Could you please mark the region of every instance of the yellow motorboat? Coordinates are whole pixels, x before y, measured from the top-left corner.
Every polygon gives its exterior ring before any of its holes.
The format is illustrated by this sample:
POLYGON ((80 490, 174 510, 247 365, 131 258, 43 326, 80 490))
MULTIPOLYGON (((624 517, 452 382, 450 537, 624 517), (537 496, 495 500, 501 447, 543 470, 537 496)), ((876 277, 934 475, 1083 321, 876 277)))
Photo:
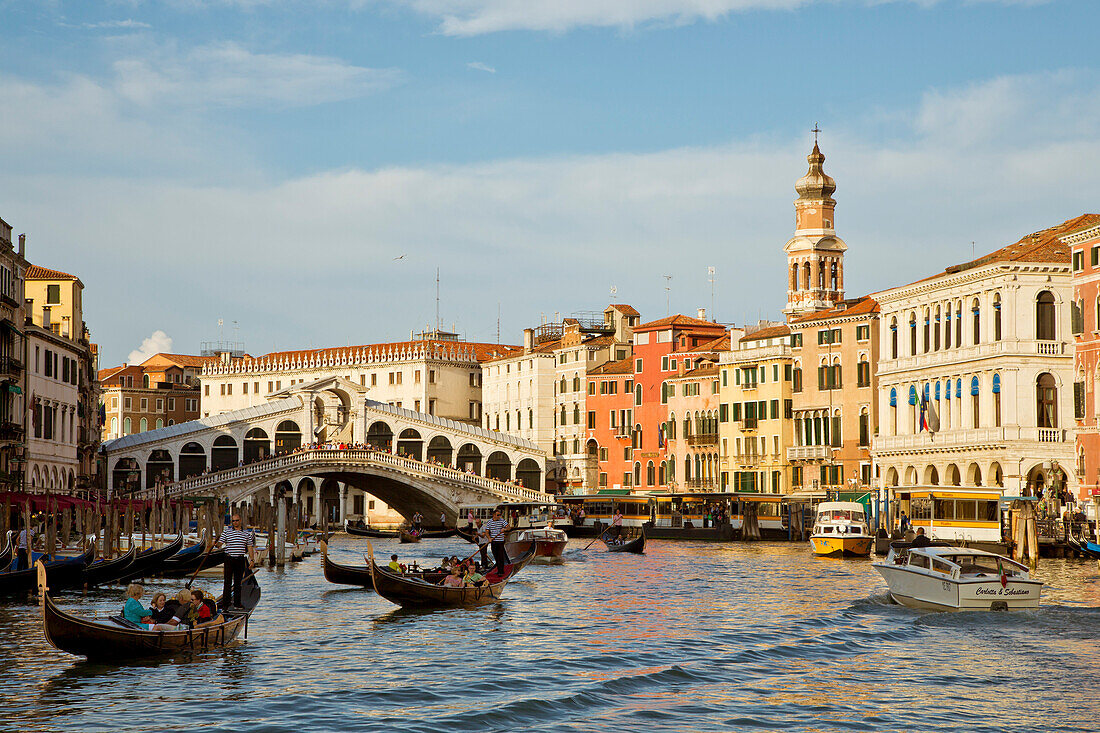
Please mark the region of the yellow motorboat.
POLYGON ((868 527, 864 505, 858 502, 824 502, 818 505, 810 541, 813 554, 820 556, 869 556, 872 548, 873 538, 868 527))

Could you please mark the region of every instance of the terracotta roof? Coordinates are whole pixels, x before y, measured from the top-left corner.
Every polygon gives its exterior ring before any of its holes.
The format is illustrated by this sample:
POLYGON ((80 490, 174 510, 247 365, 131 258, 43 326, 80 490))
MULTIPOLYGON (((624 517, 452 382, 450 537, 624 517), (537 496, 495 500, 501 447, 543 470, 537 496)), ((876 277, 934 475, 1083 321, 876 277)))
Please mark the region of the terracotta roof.
POLYGON ((787 325, 779 325, 777 326, 767 327, 753 332, 743 337, 741 342, 758 340, 788 335, 791 331, 787 325))
POLYGON ((614 336, 595 336, 582 342, 581 346, 599 346, 608 345, 615 342, 614 336))
POLYGON ((690 326, 718 328, 725 328, 720 324, 687 316, 678 314, 639 325, 634 328, 635 331, 653 329, 668 326, 690 326))
POLYGON ((877 301, 869 296, 864 296, 853 303, 842 304, 832 309, 802 316, 791 322, 795 324, 817 321, 837 317, 869 314, 881 311, 877 301))
POLYGON ((730 351, 730 336, 728 332, 727 333, 714 339, 702 343, 696 346, 680 348, 671 353, 675 354, 700 353, 723 351, 730 351))
POLYGON ((147 365, 155 359, 160 359, 182 367, 201 367, 212 362, 217 361, 218 357, 212 356, 204 356, 164 353, 157 353, 145 360, 142 365, 147 365))
POLYGON ((26 280, 53 280, 57 279, 78 280, 76 276, 63 272, 42 267, 36 265, 32 265, 26 270, 25 277, 26 280))
POLYGON ((632 316, 640 316, 640 312, 630 305, 626 304, 612 304, 607 307, 616 309, 625 315, 632 316))
POLYGON ((621 360, 609 362, 594 368, 588 372, 589 376, 628 374, 633 373, 634 366, 632 357, 628 357, 621 360))
POLYGON ((97 380, 101 383, 118 376, 124 373, 131 374, 135 376, 143 374, 144 371, 140 365, 123 365, 99 370, 97 373, 97 380))
MULTIPOLYGON (((560 340, 555 339, 534 345, 529 353, 534 354, 552 354, 552 352, 560 347, 560 340)), ((479 363, 491 363, 523 356, 523 349, 519 347, 518 351, 511 351, 484 359, 479 363)), ((506 347, 510 349, 515 347, 506 347)))
POLYGON ((704 377, 717 375, 718 371, 718 366, 713 362, 709 362, 694 369, 688 370, 684 373, 683 377, 704 377))
POLYGON ((388 355, 428 348, 438 352, 471 353, 477 362, 481 363, 496 359, 505 358, 522 353, 522 346, 447 340, 420 339, 407 341, 342 347, 274 352, 254 357, 248 355, 244 359, 245 366, 251 363, 277 361, 289 361, 294 362, 315 357, 340 359, 347 358, 354 360, 360 359, 363 353, 388 355))

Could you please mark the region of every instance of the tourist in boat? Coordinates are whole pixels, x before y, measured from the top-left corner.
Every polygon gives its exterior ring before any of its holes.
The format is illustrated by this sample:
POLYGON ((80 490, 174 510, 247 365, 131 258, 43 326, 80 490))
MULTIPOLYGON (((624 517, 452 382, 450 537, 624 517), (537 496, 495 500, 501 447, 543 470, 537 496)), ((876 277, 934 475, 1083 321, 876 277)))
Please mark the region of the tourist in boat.
POLYGON ((394 554, 391 556, 391 560, 388 564, 389 569, 396 573, 404 573, 405 567, 398 562, 398 555, 394 554))
POLYGON ((460 588, 464 586, 465 582, 458 567, 453 567, 441 583, 444 587, 455 587, 460 588))
POLYGON ((185 619, 190 608, 191 600, 191 593, 190 589, 185 588, 180 590, 174 598, 166 602, 166 607, 172 610, 174 616, 178 618, 181 622, 185 619))
POLYGON ((157 623, 153 611, 142 606, 140 602, 144 589, 142 585, 132 582, 128 587, 126 593, 127 599, 124 606, 122 615, 127 621, 149 630, 174 630, 178 627, 174 625, 157 623))
POLYGON ((926 535, 923 527, 917 527, 915 535, 911 543, 911 548, 916 548, 927 547, 931 545, 931 541, 926 535))
POLYGON ((191 591, 191 603, 187 620, 191 627, 196 627, 214 621, 217 608, 213 602, 205 598, 205 594, 200 589, 195 589, 191 591))
POLYGON ((499 572, 503 572, 505 566, 509 564, 509 559, 505 547, 505 543, 508 527, 508 522, 502 518, 502 512, 501 508, 495 508, 491 519, 485 522, 483 529, 483 535, 487 538, 493 553, 495 563, 494 567, 499 569, 499 572))
POLYGON ((154 595, 149 611, 154 623, 158 627, 163 627, 167 630, 176 630, 182 620, 180 616, 177 616, 177 606, 174 598, 172 603, 168 603, 166 594, 159 592, 154 595))
POLYGON ((475 563, 471 560, 466 563, 464 575, 464 582, 469 586, 475 586, 487 584, 487 580, 477 569, 475 563))
POLYGON ((255 564, 255 554, 256 546, 254 533, 243 528, 240 514, 234 513, 231 517, 231 526, 223 529, 216 543, 225 547, 225 560, 223 566, 223 590, 222 601, 223 607, 242 608, 242 589, 243 579, 248 569, 255 564))
POLYGON ((422 515, 417 511, 412 518, 412 534, 418 534, 423 521, 422 515))
POLYGON ((487 567, 489 562, 488 559, 488 550, 490 542, 490 536, 486 533, 484 525, 480 525, 477 532, 476 536, 481 559, 482 567, 487 567))

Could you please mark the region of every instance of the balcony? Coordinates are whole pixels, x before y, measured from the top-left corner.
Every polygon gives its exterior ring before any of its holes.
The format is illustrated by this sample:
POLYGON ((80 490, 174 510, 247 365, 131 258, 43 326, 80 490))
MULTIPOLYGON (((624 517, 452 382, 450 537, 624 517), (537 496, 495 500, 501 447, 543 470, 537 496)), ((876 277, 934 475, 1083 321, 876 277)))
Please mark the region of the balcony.
POLYGON ((692 446, 717 445, 719 437, 717 433, 703 433, 686 436, 686 441, 687 445, 692 446))
POLYGON ((719 491, 720 487, 715 479, 700 479, 695 478, 684 480, 680 485, 686 489, 713 491, 719 491))
POLYGON ((820 445, 807 445, 805 446, 792 446, 787 448, 787 460, 792 461, 815 460, 826 460, 831 458, 832 450, 832 446, 820 445))
POLYGON ((0 422, 0 440, 8 441, 21 439, 25 431, 24 427, 18 423, 11 421, 0 422))
POLYGON ((0 374, 4 374, 14 376, 18 376, 22 374, 24 366, 21 360, 11 357, 0 357, 0 374))
POLYGON ((972 448, 985 446, 994 447, 1004 447, 1010 443, 1021 443, 1063 444, 1071 441, 1067 430, 1059 428, 1032 428, 1016 426, 952 430, 948 429, 934 434, 924 432, 916 434, 891 436, 876 436, 873 441, 875 453, 903 452, 933 448, 940 449, 972 448))
POLYGON ((758 419, 754 417, 752 418, 747 417, 743 419, 741 427, 742 430, 756 430, 758 423, 758 419))
POLYGON ((1060 341, 1035 341, 1036 353, 1040 355, 1050 355, 1057 356, 1065 353, 1065 344, 1060 341))
POLYGON ((877 375, 881 383, 884 376, 896 373, 901 373, 914 369, 924 369, 937 366, 952 366, 962 362, 980 358, 1000 356, 1029 356, 1033 355, 1054 356, 1070 356, 1066 343, 1062 341, 1019 339, 1021 340, 1004 340, 964 346, 960 348, 953 347, 912 356, 906 355, 890 360, 885 354, 880 361, 877 375))
POLYGON ((1066 431, 1058 428, 1037 428, 1037 441, 1041 443, 1061 443, 1066 442, 1066 431))

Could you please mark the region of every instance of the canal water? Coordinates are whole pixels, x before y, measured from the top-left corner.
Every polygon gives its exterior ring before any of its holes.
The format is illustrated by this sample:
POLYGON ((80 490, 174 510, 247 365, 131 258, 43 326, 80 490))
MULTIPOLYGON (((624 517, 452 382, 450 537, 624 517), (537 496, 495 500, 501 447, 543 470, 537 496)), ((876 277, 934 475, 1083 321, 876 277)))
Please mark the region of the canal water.
MULTIPOLYGON (((502 603, 474 609, 421 612, 401 611, 371 592, 326 584, 318 555, 280 571, 259 571, 264 594, 244 644, 191 658, 113 665, 89 664, 52 649, 45 641, 34 605, 0 605, 0 729, 23 731, 478 731, 729 731, 734 729, 976 731, 1030 730, 1095 731, 1099 728, 1100 572, 1092 560, 1044 560, 1038 574, 1048 584, 1040 611, 1005 613, 921 613, 891 604, 871 562, 812 558, 804 545, 651 542, 645 556, 610 554, 573 539, 560 566, 530 566, 508 587, 502 603)), ((393 540, 376 541, 376 553, 400 552, 402 561, 470 552, 472 546, 451 538, 400 546, 393 540)), ((121 607, 121 588, 88 596, 62 596, 65 608, 111 610, 121 607)), ((360 565, 366 541, 340 536, 333 540, 333 556, 360 565)), ((221 583, 210 578, 197 584, 214 589, 221 583)), ((148 590, 176 588, 152 582, 148 590)))

